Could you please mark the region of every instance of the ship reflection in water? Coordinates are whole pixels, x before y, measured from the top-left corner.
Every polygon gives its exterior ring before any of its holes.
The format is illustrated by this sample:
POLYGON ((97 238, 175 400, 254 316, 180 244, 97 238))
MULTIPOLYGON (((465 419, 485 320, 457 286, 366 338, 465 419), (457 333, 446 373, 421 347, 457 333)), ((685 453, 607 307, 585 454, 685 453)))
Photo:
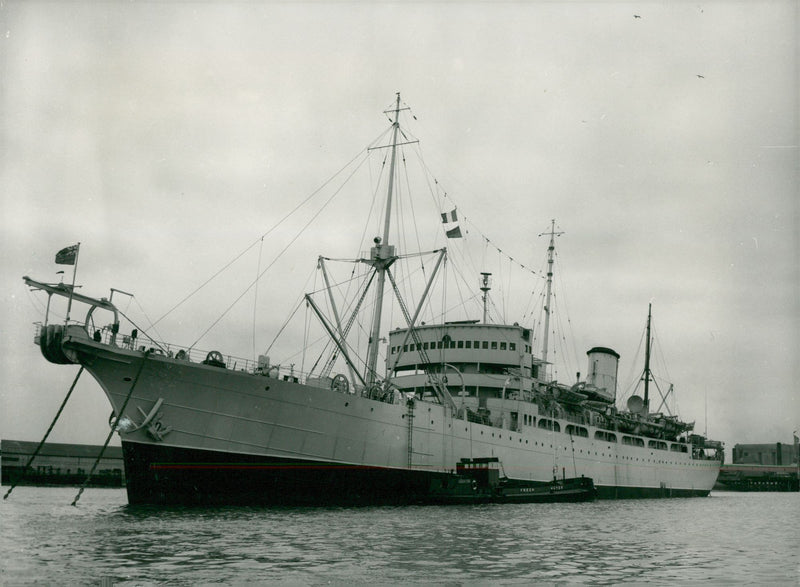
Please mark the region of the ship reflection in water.
POLYGON ((0 569, 7 584, 45 582, 80 584, 105 580, 118 584, 167 583, 285 583, 302 584, 337 583, 526 582, 695 584, 699 583, 794 584, 797 579, 796 557, 800 536, 794 517, 798 504, 798 494, 713 492, 708 499, 599 501, 589 503, 329 508, 166 508, 126 505, 124 491, 89 489, 78 507, 69 506, 74 489, 20 487, 2 507, 3 525, 0 547, 6 553, 0 569))

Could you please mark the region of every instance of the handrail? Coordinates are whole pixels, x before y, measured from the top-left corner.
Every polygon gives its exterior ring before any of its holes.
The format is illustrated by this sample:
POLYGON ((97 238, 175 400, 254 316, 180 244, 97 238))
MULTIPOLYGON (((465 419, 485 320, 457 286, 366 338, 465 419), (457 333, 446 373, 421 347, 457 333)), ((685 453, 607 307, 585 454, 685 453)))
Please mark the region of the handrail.
MULTIPOLYGON (((133 338, 131 334, 115 333, 106 326, 87 333, 92 340, 97 343, 138 352, 150 352, 150 357, 154 358, 160 355, 170 359, 192 363, 202 363, 208 356, 209 351, 155 340, 148 338, 133 338), (93 338, 92 334, 96 334, 97 338, 93 338)), ((272 365, 265 370, 260 369, 257 361, 223 353, 226 368, 240 372, 262 375, 273 378, 283 378, 304 383, 310 374, 298 370, 294 368, 280 365, 272 365)), ((42 326, 42 322, 34 322, 35 330, 34 342, 38 344, 42 326)))
MULTIPOLYGON (((30 288, 46 291, 48 296, 57 295, 76 301, 82 302, 91 306, 85 318, 84 325, 88 332, 88 326, 95 308, 100 308, 114 313, 114 320, 112 330, 112 345, 115 341, 116 335, 119 329, 119 312, 115 305, 105 298, 98 299, 74 292, 75 287, 63 283, 53 284, 48 284, 34 280, 27 276, 22 276, 25 282, 30 288)), ((49 311, 49 302, 48 304, 48 313, 49 311)))

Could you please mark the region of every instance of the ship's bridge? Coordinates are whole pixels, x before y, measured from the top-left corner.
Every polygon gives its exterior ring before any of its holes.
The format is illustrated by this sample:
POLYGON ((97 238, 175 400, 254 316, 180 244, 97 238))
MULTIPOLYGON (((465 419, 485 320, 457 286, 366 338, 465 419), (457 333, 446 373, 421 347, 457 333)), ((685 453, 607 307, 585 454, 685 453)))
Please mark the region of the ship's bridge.
POLYGON ((530 389, 530 380, 538 378, 541 361, 532 357, 531 330, 522 326, 489 324, 470 321, 417 326, 411 334, 407 328, 397 329, 390 332, 387 353, 387 371, 394 384, 403 389, 419 389, 427 385, 427 373, 441 372, 449 375, 449 386, 452 392, 461 392, 462 385, 467 395, 478 395, 478 389, 495 392, 485 395, 496 395, 501 389, 530 389), (510 375, 514 381, 509 385, 510 375))

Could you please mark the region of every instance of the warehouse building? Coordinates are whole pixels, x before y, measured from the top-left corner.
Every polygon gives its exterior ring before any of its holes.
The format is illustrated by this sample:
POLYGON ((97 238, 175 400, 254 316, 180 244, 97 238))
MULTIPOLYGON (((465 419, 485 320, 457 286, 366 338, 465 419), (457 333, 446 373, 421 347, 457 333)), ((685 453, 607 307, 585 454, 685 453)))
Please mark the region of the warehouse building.
MULTIPOLYGON (((102 450, 102 446, 74 444, 45 443, 35 458, 26 469, 26 465, 40 443, 14 440, 0 440, 0 464, 2 485, 7 486, 14 484, 25 485, 82 485, 102 450)), ((107 447, 102 456, 89 483, 91 487, 121 487, 125 486, 122 451, 121 447, 107 447)))

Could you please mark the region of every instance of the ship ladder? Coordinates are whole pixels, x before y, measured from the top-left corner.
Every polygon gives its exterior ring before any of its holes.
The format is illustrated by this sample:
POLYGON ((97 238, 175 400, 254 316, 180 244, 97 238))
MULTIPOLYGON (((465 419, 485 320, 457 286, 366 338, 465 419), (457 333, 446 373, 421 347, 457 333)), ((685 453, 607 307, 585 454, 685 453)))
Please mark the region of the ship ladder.
POLYGON ((414 408, 414 399, 408 399, 407 401, 408 439, 407 468, 411 469, 413 456, 413 430, 414 408))
POLYGON ((3 497, 5 501, 14 489, 24 478, 31 464, 40 451, 60 416, 65 406, 75 387, 78 380, 85 367, 81 366, 71 386, 47 431, 32 455, 30 457, 22 470, 21 474, 11 486, 3 497))
POLYGON ((137 384, 147 358, 152 350, 146 350, 137 373, 125 400, 114 423, 111 427, 106 439, 90 471, 80 488, 71 505, 75 507, 85 489, 88 485, 111 439, 113 434, 117 429, 117 425, 121 417, 124 413, 128 403, 137 384))

